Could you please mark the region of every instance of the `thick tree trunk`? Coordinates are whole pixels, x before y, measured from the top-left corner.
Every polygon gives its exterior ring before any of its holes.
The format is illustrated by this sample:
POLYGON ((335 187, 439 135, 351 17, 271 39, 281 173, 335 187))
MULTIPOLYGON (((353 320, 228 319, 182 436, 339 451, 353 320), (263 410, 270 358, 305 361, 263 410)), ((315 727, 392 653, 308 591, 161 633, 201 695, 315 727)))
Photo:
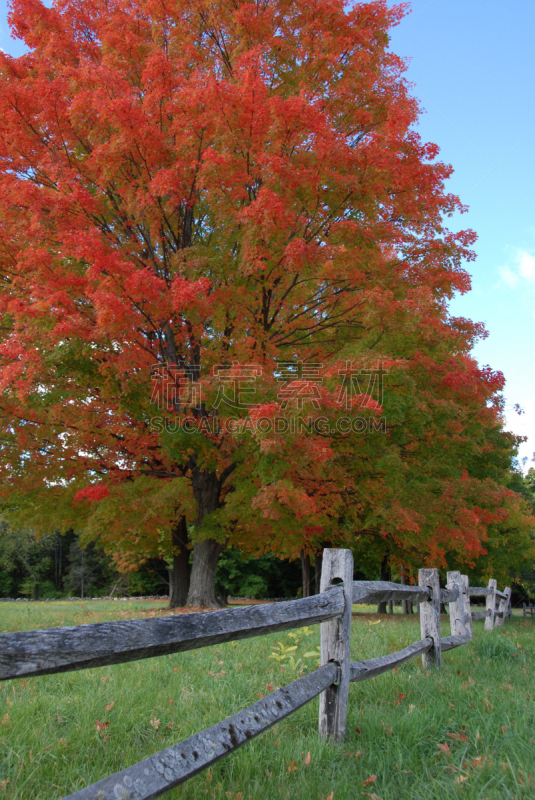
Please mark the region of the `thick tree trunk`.
POLYGON ((302 572, 302 597, 309 597, 311 594, 311 580, 310 559, 310 555, 303 552, 305 551, 301 551, 300 555, 302 572))
POLYGON ((220 607, 222 603, 216 598, 215 589, 215 581, 218 558, 225 545, 212 539, 196 542, 193 549, 193 559, 187 605, 205 607, 220 607))
POLYGON ((179 608, 186 605, 189 590, 190 578, 190 568, 189 561, 190 551, 187 546, 188 544, 188 533, 186 517, 182 516, 175 527, 172 531, 173 561, 172 569, 169 570, 170 586, 170 608, 179 608))
POLYGON ((39 586, 36 582, 34 585, 33 592, 33 601, 38 601, 39 597, 39 586))
MULTIPOLYGON (((381 581, 390 581, 391 577, 391 572, 389 562, 389 554, 387 553, 384 557, 381 563, 381 575, 380 577, 381 581)), ((377 613, 387 614, 387 601, 382 601, 378 603, 377 613)))
MULTIPOLYGON (((187 605, 204 607, 220 607, 222 604, 215 595, 215 580, 218 559, 226 544, 213 539, 208 539, 194 543, 190 585, 187 600, 187 605)), ((215 472, 208 472, 202 471, 194 464, 192 468, 192 483, 193 493, 197 503, 197 510, 196 527, 200 526, 204 517, 215 511, 219 506, 219 499, 222 485, 225 479, 224 473, 219 479, 215 472)))

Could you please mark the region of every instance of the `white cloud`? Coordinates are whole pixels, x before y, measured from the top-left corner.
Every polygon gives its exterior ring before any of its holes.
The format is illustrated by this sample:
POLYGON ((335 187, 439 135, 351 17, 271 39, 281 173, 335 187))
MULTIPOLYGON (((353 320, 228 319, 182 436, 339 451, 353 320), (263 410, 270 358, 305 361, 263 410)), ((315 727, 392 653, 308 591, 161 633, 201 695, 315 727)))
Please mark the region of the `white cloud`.
POLYGON ((515 289, 519 284, 523 287, 530 286, 535 286, 535 256, 527 250, 519 248, 515 248, 510 251, 509 264, 499 268, 501 282, 510 288, 515 289))

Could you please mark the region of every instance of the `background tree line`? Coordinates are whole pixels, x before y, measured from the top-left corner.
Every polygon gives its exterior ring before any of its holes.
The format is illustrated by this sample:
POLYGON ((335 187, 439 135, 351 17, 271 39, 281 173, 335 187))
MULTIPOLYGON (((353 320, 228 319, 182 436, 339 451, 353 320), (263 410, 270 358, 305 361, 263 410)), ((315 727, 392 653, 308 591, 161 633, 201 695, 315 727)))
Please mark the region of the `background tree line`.
MULTIPOLYGON (((79 534, 72 529, 63 534, 57 532, 41 535, 30 529, 13 530, 3 519, 0 523, 0 597, 9 598, 26 597, 36 600, 74 596, 79 597, 168 595, 172 581, 172 558, 149 558, 134 571, 120 572, 100 541, 89 541, 82 547, 79 534)), ((219 601, 224 604, 230 596, 264 598, 305 596, 318 592, 321 569, 321 550, 312 556, 302 553, 298 560, 281 559, 269 554, 250 557, 230 547, 219 558, 215 585, 219 601)), ((513 587, 513 603, 535 599, 535 574, 522 532, 513 529, 509 532, 514 561, 520 568, 505 562, 502 572, 513 587)), ((361 551, 355 574, 356 579, 410 580, 411 570, 390 562, 390 550, 361 551)), ((535 469, 531 468, 525 476, 519 469, 510 470, 510 488, 520 495, 535 515, 535 469)), ((489 569, 485 559, 468 571, 472 585, 483 582, 489 569)), ((498 558, 503 557, 503 550, 499 549, 498 558)), ((459 566, 453 561, 450 568, 459 566)))

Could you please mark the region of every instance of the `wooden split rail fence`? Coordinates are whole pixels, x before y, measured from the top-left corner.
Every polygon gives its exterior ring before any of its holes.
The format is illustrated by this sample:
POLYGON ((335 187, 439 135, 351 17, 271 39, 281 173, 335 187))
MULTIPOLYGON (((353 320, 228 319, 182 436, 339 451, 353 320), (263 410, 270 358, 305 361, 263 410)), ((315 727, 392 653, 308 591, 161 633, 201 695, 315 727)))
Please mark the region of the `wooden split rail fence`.
POLYGON ((523 606, 523 617, 526 618, 528 614, 533 618, 535 616, 534 611, 535 613, 535 607, 533 603, 534 602, 530 602, 528 606, 524 601, 523 606))
POLYGON ((466 576, 450 571, 446 590, 440 590, 438 570, 420 569, 418 587, 379 581, 353 581, 353 560, 351 551, 328 549, 324 551, 320 594, 308 598, 280 603, 175 616, 0 634, 0 680, 43 675, 120 663, 184 651, 321 622, 321 667, 276 691, 235 715, 122 771, 69 795, 65 800, 148 800, 159 796, 203 770, 294 712, 319 695, 319 734, 324 737, 339 740, 345 734, 350 682, 368 680, 421 654, 425 667, 440 667, 442 652, 469 642, 473 635, 472 619, 484 619, 487 630, 504 623, 510 601, 510 588, 498 593, 494 579, 484 588, 470 588, 466 576), (350 661, 351 604, 374 604, 384 600, 397 602, 403 600, 420 604, 421 640, 396 653, 362 661, 350 661), (449 604, 451 636, 441 637, 440 607, 442 603, 449 604), (471 613, 470 596, 486 596, 486 611, 471 613))

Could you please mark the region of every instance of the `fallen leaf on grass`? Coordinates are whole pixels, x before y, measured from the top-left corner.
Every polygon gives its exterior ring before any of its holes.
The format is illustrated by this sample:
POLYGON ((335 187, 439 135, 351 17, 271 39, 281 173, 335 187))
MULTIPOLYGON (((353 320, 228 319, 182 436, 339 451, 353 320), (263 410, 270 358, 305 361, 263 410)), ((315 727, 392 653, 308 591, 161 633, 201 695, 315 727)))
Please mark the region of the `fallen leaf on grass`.
POLYGON ((355 731, 357 734, 361 734, 361 729, 357 727, 356 726, 355 731))
POLYGON ((493 707, 489 701, 485 696, 484 701, 488 711, 492 710, 493 707))
POLYGON ((363 792, 362 794, 370 798, 370 800, 381 800, 383 799, 376 794, 374 793, 363 792))
POLYGON ((465 734, 461 732, 457 733, 453 733, 448 731, 446 734, 447 738, 459 740, 465 742, 469 741, 469 737, 465 734))
POLYGON ((409 715, 410 714, 412 714, 415 708, 415 706, 414 704, 410 704, 408 708, 409 715))
POLYGON ((8 777, 7 779, 0 781, 0 790, 3 792, 5 792, 10 781, 10 780, 8 777))
POLYGON ((375 782, 376 781, 378 776, 376 775, 372 775, 363 781, 362 785, 369 785, 375 782))
POLYGON ((155 716, 153 716, 149 721, 151 726, 157 731, 160 726, 160 719, 155 718, 155 716))
POLYGON ((113 707, 114 705, 114 701, 113 701, 105 707, 106 711, 110 711, 113 707))
POLYGON ((288 764, 287 768, 287 771, 290 773, 298 770, 294 760, 291 761, 286 763, 288 764))
POLYGON ((304 760, 304 764, 306 765, 310 765, 311 761, 311 754, 309 750, 304 760))
POLYGON ((109 722, 101 722, 97 720, 95 720, 96 724, 96 730, 99 734, 106 730, 109 726, 109 722))
POLYGON ((334 791, 332 791, 324 798, 321 799, 323 800, 333 800, 334 796, 334 791))
POLYGON ((450 753, 450 748, 448 744, 446 743, 438 743, 437 745, 440 750, 445 753, 450 753))
POLYGON ((468 777, 463 775, 459 775, 455 780, 455 782, 460 784, 468 780, 468 777))
POLYGON ((506 733, 506 727, 504 724, 500 729, 503 734, 505 735, 506 733))

